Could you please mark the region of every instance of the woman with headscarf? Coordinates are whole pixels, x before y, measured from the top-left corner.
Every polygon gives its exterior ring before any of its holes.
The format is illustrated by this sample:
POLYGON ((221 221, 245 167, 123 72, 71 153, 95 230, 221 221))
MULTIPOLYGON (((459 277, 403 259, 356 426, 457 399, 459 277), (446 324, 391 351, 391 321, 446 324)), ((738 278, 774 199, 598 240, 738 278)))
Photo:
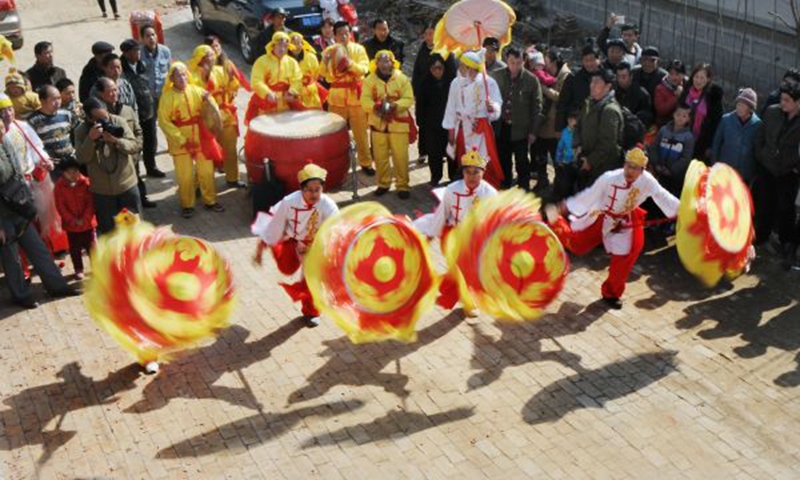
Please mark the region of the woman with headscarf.
POLYGON ((216 202, 216 190, 214 182, 214 165, 205 148, 213 137, 203 124, 202 113, 204 103, 209 102, 216 108, 216 101, 206 90, 191 83, 189 70, 183 62, 174 62, 171 67, 160 100, 158 112, 159 125, 167 138, 170 152, 175 164, 175 173, 178 186, 178 194, 184 219, 193 217, 196 198, 195 191, 195 170, 205 208, 217 212, 225 211, 223 206, 216 202))
POLYGON ((302 85, 302 73, 296 60, 287 54, 290 41, 288 34, 281 32, 276 32, 266 47, 266 53, 257 60, 252 68, 251 82, 254 94, 251 98, 245 118, 246 126, 251 119, 266 113, 278 113, 299 107, 299 97, 302 85))
POLYGON ((290 33, 289 53, 297 62, 300 68, 302 75, 302 86, 300 92, 300 100, 304 108, 309 109, 321 109, 324 102, 323 95, 327 97, 327 91, 318 87, 318 82, 320 65, 316 54, 316 50, 303 38, 302 34, 296 32, 290 33))
POLYGON ((428 155, 431 178, 430 185, 435 188, 442 180, 445 160, 447 162, 448 180, 452 182, 460 177, 456 161, 448 157, 446 153, 448 140, 448 131, 441 126, 447 104, 450 86, 455 76, 455 72, 449 69, 445 60, 438 54, 431 54, 429 58, 428 73, 423 76, 417 87, 416 99, 417 103, 416 108, 417 122, 420 128, 419 143, 420 151, 425 151, 428 155))

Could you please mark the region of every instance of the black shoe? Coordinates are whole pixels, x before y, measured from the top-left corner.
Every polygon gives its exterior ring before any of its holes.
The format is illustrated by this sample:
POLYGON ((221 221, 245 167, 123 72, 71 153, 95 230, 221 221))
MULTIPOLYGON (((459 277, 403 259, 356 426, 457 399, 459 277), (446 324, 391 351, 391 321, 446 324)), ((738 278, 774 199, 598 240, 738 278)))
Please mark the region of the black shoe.
POLYGON ((151 178, 162 178, 166 177, 166 173, 165 173, 157 168, 155 168, 151 170, 148 170, 146 175, 151 178))
POLYGON ((225 210, 224 206, 218 203, 213 203, 215 204, 208 205, 204 205, 205 209, 219 213, 224 212, 225 210))
POLYGON ((435 188, 439 186, 440 181, 432 180, 430 180, 429 183, 428 183, 431 188, 435 188))
POLYGON ((619 298, 615 298, 603 297, 603 301, 609 308, 617 310, 621 310, 623 306, 623 302, 619 298))
POLYGON ((376 172, 376 171, 374 168, 370 167, 363 167, 362 165, 361 170, 365 175, 372 177, 370 176, 375 176, 376 172))
POLYGON ((30 296, 24 298, 15 300, 15 303, 19 306, 25 309, 30 310, 35 309, 39 307, 39 303, 30 296))
POLYGON ((186 219, 187 219, 191 218, 194 214, 196 209, 192 208, 183 208, 182 211, 181 216, 186 219))
POLYGON ((381 196, 382 196, 389 192, 389 188, 382 187, 378 187, 375 191, 375 195, 380 197, 381 196))
POLYGON ((51 294, 54 298, 63 298, 80 296, 83 293, 77 289, 69 286, 61 290, 56 291, 51 294))
POLYGON ((403 200, 406 200, 410 198, 410 192, 408 191, 402 191, 398 192, 398 197, 403 200))
POLYGON ((152 209, 157 207, 157 203, 150 200, 146 198, 142 198, 142 206, 147 209, 152 209))
POLYGON ((107 12, 104 11, 102 14, 103 19, 104 18, 107 18, 108 16, 107 12))
POLYGON ((425 156, 420 156, 417 161, 417 162, 419 165, 423 165, 427 163, 427 157, 425 156))
POLYGON ((230 181, 226 182, 226 184, 229 188, 233 188, 240 189, 246 188, 247 185, 244 183, 239 181, 235 181, 231 182, 230 181))

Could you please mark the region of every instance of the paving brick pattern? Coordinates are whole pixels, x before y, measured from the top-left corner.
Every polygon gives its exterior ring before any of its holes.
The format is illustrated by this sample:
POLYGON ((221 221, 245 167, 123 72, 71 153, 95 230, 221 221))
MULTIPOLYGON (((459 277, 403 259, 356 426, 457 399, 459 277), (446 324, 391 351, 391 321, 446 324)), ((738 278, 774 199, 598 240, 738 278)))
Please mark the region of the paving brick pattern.
MULTIPOLYGON (((278 286, 278 272, 269 260, 260 268, 250 262, 256 242, 249 236, 249 201, 243 191, 223 191, 220 200, 229 209, 224 215, 202 211, 192 220, 180 219, 173 181, 151 182, 160 205, 149 220, 210 240, 231 262, 240 300, 230 328, 214 342, 164 366, 158 377, 143 377, 127 355, 89 319, 80 299, 50 301, 34 312, 20 312, 2 303, 0 326, 0 478, 228 478, 232 479, 321 478, 796 478, 800 465, 799 402, 800 276, 782 272, 770 256, 759 260, 753 274, 712 290, 704 289, 681 269, 675 250, 654 235, 633 274, 623 311, 607 311, 596 302, 608 261, 601 252, 575 260, 565 290, 539 322, 520 324, 497 323, 488 318, 464 319, 461 311, 435 310, 420 321, 418 342, 352 345, 330 321, 309 330, 299 321, 299 311, 278 286)), ((392 194, 383 201, 394 212, 432 209, 425 167, 412 172, 412 201, 402 201, 392 194)), ((363 200, 373 200, 369 179, 360 178, 363 200)), ((349 192, 338 192, 333 196, 344 205, 351 199, 349 192)), ((166 21, 182 23, 187 17, 182 11, 166 21)), ((160 166, 171 171, 169 158, 161 156, 160 166)))

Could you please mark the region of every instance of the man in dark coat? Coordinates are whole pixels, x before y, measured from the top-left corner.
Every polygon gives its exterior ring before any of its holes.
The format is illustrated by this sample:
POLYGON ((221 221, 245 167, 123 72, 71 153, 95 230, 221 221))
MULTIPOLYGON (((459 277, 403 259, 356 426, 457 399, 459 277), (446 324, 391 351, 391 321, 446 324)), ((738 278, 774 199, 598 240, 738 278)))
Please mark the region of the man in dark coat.
POLYGON ((660 67, 659 50, 655 47, 649 46, 643 49, 641 59, 640 65, 633 67, 632 71, 634 84, 646 89, 652 100, 655 96, 655 91, 657 87, 661 83, 668 73, 666 70, 660 67))
POLYGON ((420 132, 419 139, 419 149, 427 152, 431 176, 430 185, 434 187, 440 183, 443 177, 444 163, 447 162, 448 180, 452 182, 460 178, 460 172, 457 167, 456 161, 447 157, 448 131, 441 126, 443 120, 448 99, 450 85, 455 77, 455 72, 448 70, 446 61, 438 54, 432 54, 429 58, 429 64, 428 73, 422 77, 415 93, 415 98, 417 102, 416 113, 420 132))
POLYGON ((61 80, 67 78, 66 72, 61 68, 54 65, 53 60, 53 46, 51 42, 43 41, 38 43, 34 46, 34 50, 36 61, 34 65, 25 72, 31 83, 32 90, 37 91, 42 85, 54 85, 61 80))
POLYGON ((567 116, 572 112, 582 109, 585 101, 590 96, 590 84, 593 76, 598 70, 600 65, 599 52, 597 48, 592 44, 588 44, 583 47, 582 54, 582 68, 569 75, 560 94, 557 105, 556 114, 556 122, 555 129, 559 132, 563 130, 567 124, 567 116))
POLYGON ((590 85, 591 95, 586 101, 577 125, 574 138, 574 146, 577 150, 577 157, 579 159, 583 188, 589 185, 605 172, 621 167, 622 161, 620 142, 623 129, 623 117, 619 104, 615 99, 613 87, 615 76, 610 70, 605 69, 597 71, 592 77, 590 85))
POLYGON ((402 65, 404 61, 404 43, 392 37, 389 27, 388 21, 382 18, 379 18, 372 22, 373 37, 363 42, 363 45, 366 50, 369 59, 373 60, 378 51, 387 50, 392 52, 396 60, 402 65))
POLYGON ((626 62, 622 62, 617 69, 617 86, 615 92, 615 97, 620 106, 625 107, 640 119, 645 127, 647 128, 654 123, 654 117, 651 98, 647 91, 633 81, 631 66, 626 62))
POLYGON ((91 90, 99 78, 105 76, 105 71, 102 64, 104 57, 108 54, 113 52, 114 48, 111 44, 103 41, 98 41, 92 45, 92 52, 93 56, 87 63, 83 69, 79 82, 79 99, 84 104, 91 94, 91 90))

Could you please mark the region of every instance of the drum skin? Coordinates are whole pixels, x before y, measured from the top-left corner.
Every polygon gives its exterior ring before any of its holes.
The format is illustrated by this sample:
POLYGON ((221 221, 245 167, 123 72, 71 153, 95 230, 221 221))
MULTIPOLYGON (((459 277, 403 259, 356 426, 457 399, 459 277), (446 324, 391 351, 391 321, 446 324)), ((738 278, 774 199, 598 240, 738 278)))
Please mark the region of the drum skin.
POLYGON ((264 159, 270 160, 274 174, 288 192, 299 189, 297 174, 307 163, 312 162, 328 170, 327 187, 333 188, 342 184, 347 174, 350 164, 349 157, 350 138, 346 122, 339 115, 317 110, 293 111, 260 116, 252 120, 245 138, 245 155, 249 181, 253 184, 259 184, 264 178, 264 159))

